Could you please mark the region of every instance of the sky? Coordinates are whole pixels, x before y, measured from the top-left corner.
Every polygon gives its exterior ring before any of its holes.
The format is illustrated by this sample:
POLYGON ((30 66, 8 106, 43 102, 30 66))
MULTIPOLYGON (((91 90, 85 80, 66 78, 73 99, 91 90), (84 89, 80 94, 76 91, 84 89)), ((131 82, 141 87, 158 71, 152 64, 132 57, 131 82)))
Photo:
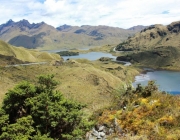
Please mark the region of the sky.
POLYGON ((180 20, 180 0, 0 0, 0 24, 6 23, 10 19, 17 22, 23 19, 27 20, 31 23, 38 23, 43 21, 48 24, 57 27, 65 24, 70 25, 76 26, 87 25, 104 25, 123 28, 129 28, 133 26, 140 25, 146 25, 161 24, 166 25, 171 23, 171 22, 180 20))

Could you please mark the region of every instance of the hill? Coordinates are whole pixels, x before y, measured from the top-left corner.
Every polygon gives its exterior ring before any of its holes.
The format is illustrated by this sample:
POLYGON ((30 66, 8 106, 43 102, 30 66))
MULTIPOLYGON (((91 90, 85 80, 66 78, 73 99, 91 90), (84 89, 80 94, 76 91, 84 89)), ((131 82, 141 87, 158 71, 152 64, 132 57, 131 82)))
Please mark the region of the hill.
POLYGON ((65 25, 55 28, 43 22, 39 23, 34 23, 30 24, 27 20, 23 20, 16 22, 9 20, 7 23, 0 25, 0 39, 10 43, 11 44, 17 46, 22 46, 26 48, 31 48, 46 49, 50 50, 55 49, 66 48, 64 49, 71 48, 88 48, 94 46, 101 46, 107 44, 116 44, 126 39, 130 36, 134 35, 136 31, 123 29, 122 28, 103 26, 94 26, 84 25, 80 27, 76 26, 65 25))
POLYGON ((48 61, 57 60, 61 60, 60 56, 56 54, 50 54, 46 52, 41 52, 33 50, 29 50, 25 48, 21 47, 16 47, 9 44, 5 42, 0 40, 0 53, 1 57, 0 61, 3 62, 0 64, 15 64, 27 62, 37 62, 48 61))
POLYGON ((37 76, 51 74, 55 75, 55 79, 60 83, 57 89, 61 91, 65 97, 82 103, 87 105, 87 107, 84 111, 90 114, 94 111, 108 106, 112 104, 113 94, 114 90, 121 88, 125 84, 132 80, 139 72, 131 67, 126 67, 121 64, 113 62, 90 61, 82 59, 76 61, 72 60, 66 61, 61 65, 56 65, 49 63, 42 65, 34 65, 14 67, 0 67, 0 74, 1 72, 0 80, 1 78, 0 85, 0 90, 1 100, 8 89, 12 88, 16 84, 23 80, 27 80, 31 82, 34 82, 37 76))
POLYGON ((163 67, 171 69, 180 69, 180 66, 178 62, 180 58, 179 56, 180 52, 180 21, 176 21, 178 22, 173 22, 170 24, 166 26, 157 24, 155 25, 150 26, 144 29, 140 32, 135 34, 133 37, 129 37, 127 40, 122 43, 119 44, 116 48, 116 50, 128 52, 128 56, 119 57, 118 60, 122 60, 122 59, 131 61, 135 63, 137 63, 141 65, 147 65, 159 68, 163 68, 163 67))

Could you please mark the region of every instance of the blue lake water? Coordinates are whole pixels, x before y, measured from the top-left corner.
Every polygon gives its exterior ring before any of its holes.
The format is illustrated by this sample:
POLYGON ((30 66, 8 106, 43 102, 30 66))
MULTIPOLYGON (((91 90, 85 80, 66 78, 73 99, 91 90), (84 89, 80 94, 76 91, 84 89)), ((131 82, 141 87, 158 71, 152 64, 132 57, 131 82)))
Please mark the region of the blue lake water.
POLYGON ((90 53, 80 54, 76 56, 62 56, 64 59, 65 60, 69 59, 67 58, 72 59, 83 59, 81 58, 86 59, 87 59, 91 61, 96 60, 102 57, 107 57, 111 58, 116 59, 116 57, 109 53, 97 52, 88 52, 90 53))
MULTIPOLYGON (((135 77, 135 83, 134 81, 133 85, 135 88, 137 84, 140 83, 144 86, 146 86, 149 80, 154 80, 158 86, 159 88, 159 90, 168 92, 172 94, 180 94, 180 72, 172 71, 161 70, 157 71, 148 72, 145 74, 141 74, 135 77)), ((115 61, 116 57, 109 53, 97 52, 88 52, 90 53, 80 54, 77 56, 63 56, 64 60, 71 59, 81 59, 81 58, 90 60, 91 61, 96 60, 102 57, 106 57, 113 58, 115 61)), ((125 65, 129 66, 130 64, 127 62, 125 62, 125 65)), ((58 52, 61 50, 56 50, 54 51, 50 51, 53 52, 58 52)), ((145 68, 145 70, 153 70, 151 69, 145 68)))
POLYGON ((158 86, 159 88, 159 90, 168 92, 172 94, 180 94, 180 72, 173 71, 169 71, 161 70, 163 71, 158 71, 148 72, 145 74, 141 74, 135 77, 135 83, 134 81, 133 85, 135 88, 137 84, 140 83, 144 86, 147 85, 148 81, 150 80, 154 80, 158 86))

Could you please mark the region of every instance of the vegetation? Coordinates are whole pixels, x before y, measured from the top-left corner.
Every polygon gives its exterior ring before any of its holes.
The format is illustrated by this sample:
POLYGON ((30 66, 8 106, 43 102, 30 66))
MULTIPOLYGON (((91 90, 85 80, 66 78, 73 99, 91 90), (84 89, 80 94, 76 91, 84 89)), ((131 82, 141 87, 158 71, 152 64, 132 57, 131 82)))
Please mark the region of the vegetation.
POLYGON ((46 52, 41 52, 33 50, 29 50, 22 47, 18 47, 12 46, 9 44, 5 42, 0 40, 0 55, 11 57, 15 57, 10 59, 18 59, 19 61, 30 62, 38 62, 47 61, 45 62, 49 61, 56 60, 61 60, 61 57, 59 55, 55 54, 50 54, 46 52))
POLYGON ((180 64, 178 63, 180 58, 179 59, 180 54, 180 50, 174 47, 170 46, 161 46, 155 49, 151 49, 143 51, 139 51, 137 52, 135 51, 127 53, 127 51, 125 55, 117 57, 117 60, 126 61, 128 61, 136 65, 146 66, 156 68, 161 68, 170 69, 179 70, 180 68, 180 64))
POLYGON ((104 110, 100 116, 99 115, 98 122, 101 124, 105 124, 110 127, 114 122, 116 120, 119 126, 123 131, 119 134, 117 131, 116 136, 120 138, 125 138, 122 134, 126 134, 126 139, 128 136, 130 140, 130 135, 134 137, 141 137, 141 139, 165 139, 172 140, 180 139, 180 129, 179 131, 180 123, 180 105, 179 107, 180 97, 178 96, 174 96, 167 93, 158 91, 158 89, 154 81, 150 81, 146 87, 143 87, 139 84, 136 89, 129 87, 127 89, 124 93, 120 93, 119 98, 114 99, 117 104, 115 104, 114 109, 108 110, 104 110))
POLYGON ((0 103, 2 102, 4 95, 8 90, 8 89, 12 89, 15 85, 23 80, 27 80, 32 83, 36 82, 36 77, 41 74, 46 75, 50 73, 56 76, 53 78, 57 81, 61 82, 61 84, 57 85, 56 89, 62 92, 65 97, 71 100, 79 102, 87 105, 87 108, 83 110, 89 114, 97 110, 111 105, 112 103, 112 92, 116 89, 129 81, 133 80, 133 77, 139 73, 137 70, 132 67, 126 67, 118 63, 112 62, 108 62, 94 61, 89 61, 85 59, 77 60, 71 60, 64 62, 60 65, 56 65, 48 63, 41 65, 17 66, 19 67, 0 67, 0 103))
POLYGON ((63 139, 82 138, 85 132, 89 129, 93 122, 89 122, 83 119, 83 115, 81 109, 85 107, 84 105, 69 100, 64 98, 60 92, 54 90, 57 84, 57 82, 53 80, 53 75, 48 75, 46 76, 39 76, 39 80, 37 84, 31 84, 25 81, 19 84, 13 89, 8 91, 5 96, 0 113, 0 139, 8 140, 29 139, 48 139, 46 140, 55 139, 63 139))
POLYGON ((180 70, 180 64, 178 63, 180 59, 180 52, 179 43, 180 35, 179 37, 180 25, 180 21, 178 21, 170 24, 166 26, 157 24, 158 25, 153 25, 146 28, 140 32, 135 34, 134 36, 130 37, 125 41, 116 46, 116 50, 123 51, 124 51, 118 59, 119 60, 124 59, 129 60, 133 63, 137 65, 145 66, 156 68, 167 69, 176 70, 180 70))
POLYGON ((79 52, 75 52, 67 51, 61 51, 56 53, 59 54, 61 56, 74 56, 79 55, 79 52))
POLYGON ((124 41, 124 42, 121 43, 116 46, 116 50, 119 51, 133 51, 133 49, 131 48, 126 48, 125 44, 126 46, 128 43, 124 41))

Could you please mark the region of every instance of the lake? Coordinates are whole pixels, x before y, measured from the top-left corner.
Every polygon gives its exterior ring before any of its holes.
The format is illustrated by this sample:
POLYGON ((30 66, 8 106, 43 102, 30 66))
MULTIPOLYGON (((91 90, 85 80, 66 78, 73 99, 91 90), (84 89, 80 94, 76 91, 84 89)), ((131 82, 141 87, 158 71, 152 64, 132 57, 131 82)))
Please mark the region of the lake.
POLYGON ((91 61, 96 60, 102 57, 107 57, 111 58, 116 59, 116 56, 113 56, 113 55, 109 53, 97 52, 88 52, 90 53, 80 54, 76 56, 61 56, 65 59, 63 60, 72 59, 81 59, 81 58, 90 60, 91 61))
MULTIPOLYGON (((148 81, 150 80, 154 80, 158 86, 159 88, 159 90, 168 92, 174 94, 180 94, 180 72, 173 71, 159 70, 155 71, 151 69, 145 68, 143 69, 146 70, 150 71, 145 74, 141 74, 135 77, 135 81, 133 84, 133 85, 135 88, 137 84, 140 83, 144 86, 147 85, 148 81)), ((72 59, 81 59, 79 58, 87 59, 91 61, 96 60, 102 57, 107 57, 112 58, 115 60, 116 60, 116 56, 113 56, 113 55, 109 53, 97 52, 88 52, 90 53, 80 54, 77 56, 61 56, 65 59, 63 60, 72 59)), ((125 62, 124 62, 127 66, 131 65, 131 63, 125 62)), ((57 49, 56 52, 58 51, 57 49)))
POLYGON ((159 88, 159 90, 168 92, 172 94, 180 94, 180 72, 173 71, 159 70, 158 71, 154 71, 148 72, 145 74, 141 74, 135 77, 135 83, 134 81, 133 85, 135 88, 137 84, 140 83, 144 86, 147 85, 148 81, 150 80, 154 80, 158 86, 159 88))

